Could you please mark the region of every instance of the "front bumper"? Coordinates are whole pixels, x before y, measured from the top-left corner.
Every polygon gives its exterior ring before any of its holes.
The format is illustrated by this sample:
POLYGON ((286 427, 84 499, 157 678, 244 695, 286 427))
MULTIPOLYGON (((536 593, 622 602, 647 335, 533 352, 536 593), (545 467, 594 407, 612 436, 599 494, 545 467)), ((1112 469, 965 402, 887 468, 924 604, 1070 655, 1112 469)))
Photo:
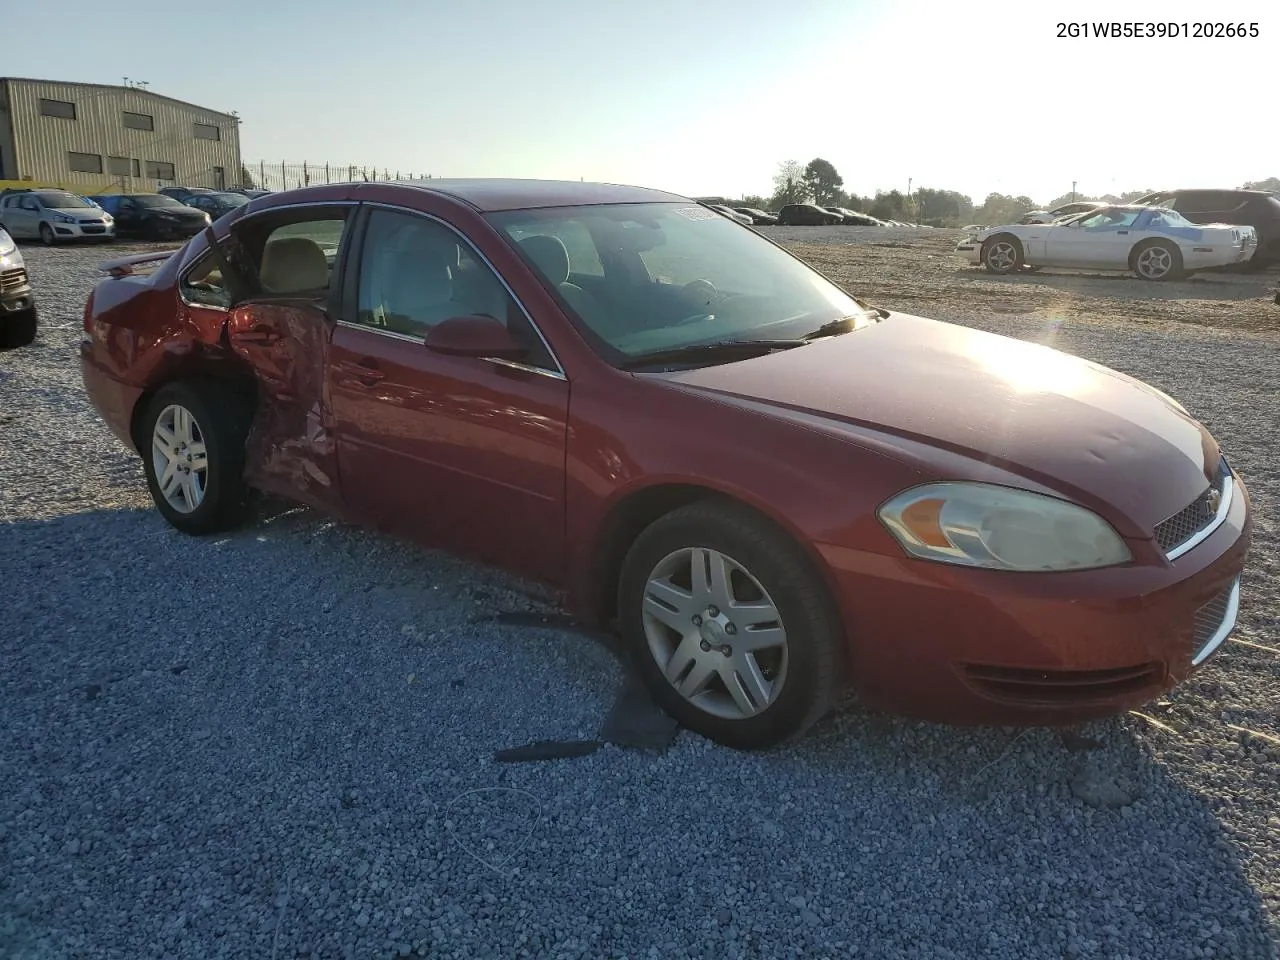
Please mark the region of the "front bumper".
POLYGON ((113 221, 109 223, 101 220, 69 222, 62 222, 50 220, 45 221, 53 229, 55 237, 60 240, 104 240, 113 239, 115 235, 115 225, 113 221))
POLYGON ((14 314, 24 313, 35 308, 35 297, 29 282, 28 274, 23 266, 8 266, 0 257, 0 322, 14 314))
POLYGON ((967 238, 958 244, 954 251, 954 253, 971 263, 980 265, 981 261, 981 253, 982 243, 972 238, 967 238))
POLYGON ((1234 626, 1239 596, 1239 579, 1251 539, 1251 517, 1246 486, 1236 478, 1236 493, 1223 523, 1196 547, 1171 562, 1056 574, 1012 573, 964 568, 899 557, 872 555, 829 545, 818 545, 834 576, 845 617, 852 677, 864 699, 874 707, 938 722, 1027 725, 1072 723, 1112 715, 1147 702, 1186 679, 1218 650, 1234 626))

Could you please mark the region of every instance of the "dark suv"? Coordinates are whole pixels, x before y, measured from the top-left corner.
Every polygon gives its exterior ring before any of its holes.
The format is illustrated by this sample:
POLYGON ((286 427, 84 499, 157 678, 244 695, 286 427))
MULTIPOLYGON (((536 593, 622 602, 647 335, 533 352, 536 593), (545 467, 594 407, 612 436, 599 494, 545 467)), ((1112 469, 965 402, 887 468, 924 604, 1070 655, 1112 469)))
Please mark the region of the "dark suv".
POLYGON ((1248 265, 1257 269, 1280 261, 1280 198, 1271 193, 1251 190, 1214 190, 1189 189, 1151 193, 1132 202, 1139 204, 1157 204, 1171 207, 1193 223, 1223 223, 1253 226, 1257 233, 1258 245, 1248 265))
POLYGON ((777 216, 777 224, 782 225, 830 225, 842 223, 843 217, 814 204, 802 203, 798 204, 789 204, 782 207, 777 216))

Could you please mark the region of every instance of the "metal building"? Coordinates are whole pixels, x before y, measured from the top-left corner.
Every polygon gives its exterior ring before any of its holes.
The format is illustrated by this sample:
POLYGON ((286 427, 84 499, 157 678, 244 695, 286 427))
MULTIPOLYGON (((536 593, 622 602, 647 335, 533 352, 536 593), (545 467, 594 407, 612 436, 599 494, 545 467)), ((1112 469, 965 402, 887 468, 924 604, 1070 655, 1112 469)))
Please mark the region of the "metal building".
POLYGON ((238 118, 136 87, 73 83, 19 78, 0 78, 0 180, 28 180, 38 184, 63 186, 87 193, 116 189, 128 192, 150 192, 166 185, 229 187, 240 184, 241 168, 238 118))

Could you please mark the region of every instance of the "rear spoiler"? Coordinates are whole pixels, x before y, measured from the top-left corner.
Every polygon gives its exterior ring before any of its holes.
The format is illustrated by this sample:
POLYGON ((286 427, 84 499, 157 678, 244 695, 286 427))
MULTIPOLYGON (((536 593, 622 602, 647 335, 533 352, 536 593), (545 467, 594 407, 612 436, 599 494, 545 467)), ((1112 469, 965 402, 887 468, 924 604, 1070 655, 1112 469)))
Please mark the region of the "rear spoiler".
POLYGON ((181 248, 135 255, 113 259, 102 263, 98 266, 98 270, 112 277, 118 278, 137 274, 141 272, 138 268, 145 264, 152 264, 164 261, 179 252, 181 248))

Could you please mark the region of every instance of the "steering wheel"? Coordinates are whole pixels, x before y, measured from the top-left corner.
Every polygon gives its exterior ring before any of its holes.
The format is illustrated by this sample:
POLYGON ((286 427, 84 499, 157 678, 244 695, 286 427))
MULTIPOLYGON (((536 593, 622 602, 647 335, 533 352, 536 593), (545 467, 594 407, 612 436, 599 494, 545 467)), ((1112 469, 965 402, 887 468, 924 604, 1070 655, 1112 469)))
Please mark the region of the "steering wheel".
MULTIPOLYGON (((710 306, 720 299, 720 294, 716 287, 710 281, 701 278, 690 281, 682 286, 681 291, 688 295, 689 299, 710 306)), ((677 322, 674 326, 680 326, 700 321, 714 316, 714 314, 705 310, 690 315, 677 322)))

